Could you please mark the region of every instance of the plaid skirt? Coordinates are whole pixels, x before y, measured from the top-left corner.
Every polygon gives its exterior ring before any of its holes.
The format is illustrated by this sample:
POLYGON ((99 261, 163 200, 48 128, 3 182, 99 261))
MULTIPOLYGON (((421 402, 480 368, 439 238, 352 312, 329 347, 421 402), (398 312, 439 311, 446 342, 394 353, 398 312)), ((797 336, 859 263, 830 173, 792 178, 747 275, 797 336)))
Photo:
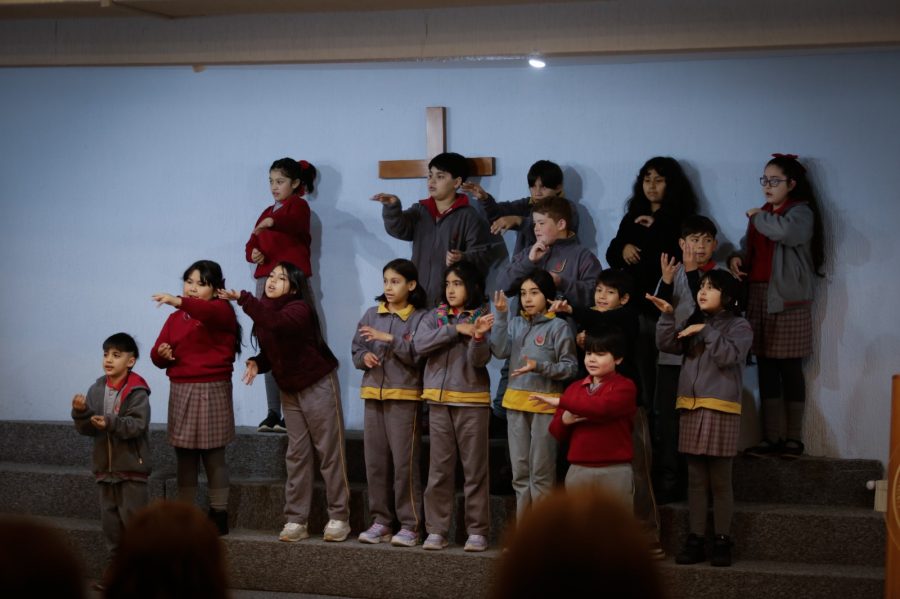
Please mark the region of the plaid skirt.
POLYGON ((680 410, 678 450, 681 453, 722 457, 732 457, 736 455, 740 429, 741 415, 722 412, 705 408, 699 408, 692 410, 680 410))
POLYGON ((812 329, 810 304, 805 304, 789 308, 779 313, 773 314, 767 312, 767 293, 768 283, 750 283, 747 310, 747 319, 750 323, 753 331, 752 353, 758 356, 777 359, 806 357, 812 354, 812 329))
POLYGON ((168 412, 168 442, 175 447, 191 449, 211 449, 226 446, 235 436, 235 430, 232 397, 232 381, 223 381, 196 383, 171 383, 168 412))

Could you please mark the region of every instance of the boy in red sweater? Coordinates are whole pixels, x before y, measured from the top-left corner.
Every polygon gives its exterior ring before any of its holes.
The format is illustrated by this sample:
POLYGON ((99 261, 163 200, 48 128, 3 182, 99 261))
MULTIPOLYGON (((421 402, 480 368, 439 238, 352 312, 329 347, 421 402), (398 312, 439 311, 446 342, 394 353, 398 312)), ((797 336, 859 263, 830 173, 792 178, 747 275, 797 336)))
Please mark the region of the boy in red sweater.
POLYGON ((616 494, 631 511, 633 500, 633 473, 631 464, 633 456, 632 432, 636 406, 636 386, 632 380, 617 373, 615 367, 623 361, 627 344, 621 333, 611 332, 600 336, 588 336, 585 341, 585 365, 589 376, 571 384, 560 398, 532 395, 530 399, 558 407, 549 428, 551 433, 558 441, 569 441, 568 459, 570 466, 565 479, 565 487, 595 486, 604 488, 616 494))

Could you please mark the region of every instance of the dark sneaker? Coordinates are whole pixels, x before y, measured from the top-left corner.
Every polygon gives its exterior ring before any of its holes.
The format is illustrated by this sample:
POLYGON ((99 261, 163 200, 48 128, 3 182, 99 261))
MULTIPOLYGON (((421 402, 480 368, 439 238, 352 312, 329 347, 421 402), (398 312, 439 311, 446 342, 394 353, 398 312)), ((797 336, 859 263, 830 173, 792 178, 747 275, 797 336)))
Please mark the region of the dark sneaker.
POLYGON ((227 511, 215 510, 210 508, 208 512, 208 516, 215 526, 220 536, 224 536, 229 534, 228 515, 227 511))
POLYGON ((285 420, 283 417, 273 426, 274 432, 282 433, 286 433, 287 431, 285 420))
POLYGON ((705 561, 705 539, 692 533, 688 537, 684 546, 680 552, 676 555, 675 560, 676 564, 686 565, 699 563, 705 561))
POLYGON ((733 544, 729 535, 716 535, 713 542, 710 560, 710 565, 718 567, 728 567, 732 565, 731 549, 733 544))
POLYGON ((754 457, 769 457, 774 455, 781 454, 783 441, 773 442, 763 439, 758 445, 744 450, 744 455, 754 457))
POLYGON ((269 411, 266 417, 259 425, 257 431, 260 432, 275 432, 275 428, 280 422, 280 418, 275 412, 269 411))
POLYGON ((795 459, 803 455, 805 447, 801 441, 793 439, 787 439, 782 445, 780 455, 784 458, 795 459))

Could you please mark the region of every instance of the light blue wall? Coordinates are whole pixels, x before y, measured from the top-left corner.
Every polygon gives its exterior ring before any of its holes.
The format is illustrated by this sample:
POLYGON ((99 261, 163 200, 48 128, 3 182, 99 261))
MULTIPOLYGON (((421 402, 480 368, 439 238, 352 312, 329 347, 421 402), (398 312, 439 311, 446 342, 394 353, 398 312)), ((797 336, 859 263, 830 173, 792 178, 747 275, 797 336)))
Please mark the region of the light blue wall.
MULTIPOLYGON (((100 375, 101 340, 116 330, 130 330, 148 352, 170 309, 155 309, 149 296, 156 291, 179 292, 181 271, 196 258, 219 260, 232 287, 252 288, 251 269, 243 260, 243 247, 255 218, 268 202, 267 169, 273 159, 286 155, 311 160, 322 170, 318 189, 313 197, 316 288, 325 309, 328 340, 344 363, 340 370, 348 427, 361 428, 360 375, 350 367, 349 342, 359 317, 380 289, 380 269, 389 258, 409 255, 409 246, 384 234, 378 206, 366 199, 379 190, 397 193, 406 204, 426 194, 422 181, 379 181, 377 160, 421 157, 424 152, 424 106, 447 105, 449 148, 462 153, 497 156, 498 175, 481 181, 496 197, 514 199, 526 193, 525 172, 534 159, 549 158, 565 165, 568 194, 583 205, 588 244, 605 253, 637 169, 650 155, 669 154, 682 160, 703 198, 703 210, 720 224, 722 242, 738 242, 746 226, 744 210, 762 203, 757 179, 770 152, 794 152, 805 158, 821 191, 829 228, 832 260, 814 312, 821 347, 808 366, 810 398, 806 437, 811 452, 840 457, 887 457, 890 375, 900 370, 900 332, 896 323, 900 140, 900 51, 804 56, 666 60, 558 66, 539 71, 513 66, 485 67, 416 65, 318 67, 214 68, 197 74, 186 68, 0 69, 0 199, 4 289, 0 297, 1 419, 66 419, 70 397, 100 375)), ((264 414, 261 384, 249 390, 236 385, 236 413, 240 424, 255 424, 264 414)), ((153 386, 154 421, 165 421, 168 381, 143 357, 136 368, 153 386)))

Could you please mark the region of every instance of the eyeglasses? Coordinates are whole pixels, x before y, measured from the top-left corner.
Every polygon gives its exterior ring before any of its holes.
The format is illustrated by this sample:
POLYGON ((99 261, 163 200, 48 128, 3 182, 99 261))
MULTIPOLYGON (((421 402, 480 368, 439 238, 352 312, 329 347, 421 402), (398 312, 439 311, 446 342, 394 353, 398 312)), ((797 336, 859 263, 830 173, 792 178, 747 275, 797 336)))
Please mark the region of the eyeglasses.
POLYGON ((769 178, 762 176, 759 180, 760 185, 764 187, 776 187, 782 183, 788 181, 788 179, 769 178))

